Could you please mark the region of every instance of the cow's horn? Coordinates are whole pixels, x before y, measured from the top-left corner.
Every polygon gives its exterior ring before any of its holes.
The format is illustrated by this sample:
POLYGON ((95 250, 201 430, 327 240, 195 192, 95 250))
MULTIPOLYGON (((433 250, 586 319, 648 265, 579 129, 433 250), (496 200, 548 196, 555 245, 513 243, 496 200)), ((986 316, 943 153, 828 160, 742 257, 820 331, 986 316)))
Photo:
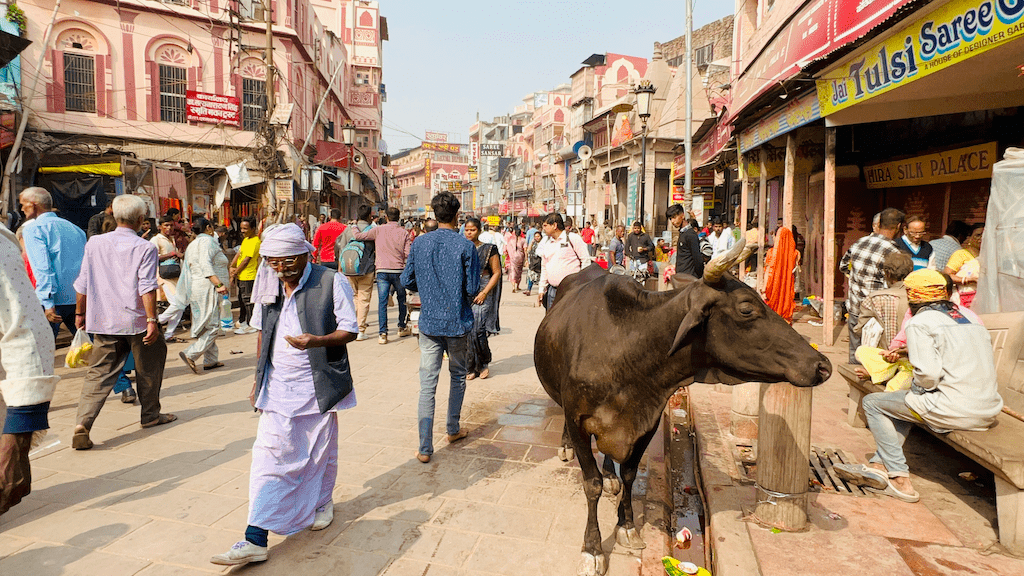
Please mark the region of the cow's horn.
POLYGON ((708 284, 717 284, 721 279, 724 273, 738 262, 747 258, 751 251, 745 249, 745 238, 741 237, 729 251, 714 258, 705 266, 703 277, 703 281, 708 284))

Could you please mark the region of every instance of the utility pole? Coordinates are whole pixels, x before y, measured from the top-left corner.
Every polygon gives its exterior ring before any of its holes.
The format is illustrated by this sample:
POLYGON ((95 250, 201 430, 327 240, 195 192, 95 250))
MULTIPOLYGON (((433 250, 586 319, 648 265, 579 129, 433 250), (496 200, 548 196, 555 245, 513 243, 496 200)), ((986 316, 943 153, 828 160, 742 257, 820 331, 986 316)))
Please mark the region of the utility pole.
POLYGON ((273 17, 271 9, 271 0, 263 0, 264 10, 264 16, 266 23, 266 45, 265 50, 266 78, 265 82, 266 104, 264 134, 269 151, 265 166, 267 185, 278 213, 278 218, 283 221, 284 215, 276 189, 276 170, 277 130, 270 122, 273 114, 276 100, 275 96, 274 79, 275 75, 273 59, 274 55, 273 34, 273 17))
POLYGON ((684 206, 687 210, 692 210, 692 123, 693 117, 692 76, 693 54, 692 40, 693 28, 692 16, 694 0, 686 0, 686 23, 687 29, 685 45, 686 55, 685 77, 686 83, 686 113, 684 135, 685 151, 684 206))
POLYGON ((266 23, 266 45, 265 60, 267 69, 266 74, 267 112, 268 121, 273 112, 275 101, 274 76, 273 56, 274 52, 272 27, 273 23, 271 8, 271 0, 264 0, 264 8, 266 23))

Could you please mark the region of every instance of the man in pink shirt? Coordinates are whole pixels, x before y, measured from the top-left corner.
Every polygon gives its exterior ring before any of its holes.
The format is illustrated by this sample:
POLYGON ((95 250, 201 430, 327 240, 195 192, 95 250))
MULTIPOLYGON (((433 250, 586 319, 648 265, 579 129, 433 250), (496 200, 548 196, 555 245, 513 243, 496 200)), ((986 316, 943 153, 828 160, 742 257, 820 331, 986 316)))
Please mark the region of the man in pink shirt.
POLYGON ((313 240, 314 251, 313 255, 314 259, 314 263, 320 264, 333 270, 337 270, 337 265, 335 253, 335 242, 339 235, 345 231, 346 227, 341 221, 341 212, 337 209, 332 209, 330 214, 331 220, 317 227, 313 240))
POLYGON ((93 446, 89 433, 108 395, 116 383, 130 351, 136 361, 138 397, 142 407, 141 426, 147 428, 168 423, 177 419, 173 414, 161 414, 160 394, 167 352, 166 344, 158 326, 156 302, 158 254, 156 246, 136 234, 147 214, 147 208, 141 197, 125 194, 113 200, 113 215, 119 225, 113 232, 96 235, 87 242, 80 273, 73 286, 77 293, 76 312, 76 327, 87 331, 93 338, 92 366, 86 372, 78 407, 77 422, 73 434, 72 449, 87 450, 93 446))
POLYGON ((386 344, 388 340, 388 323, 387 304, 391 289, 394 288, 398 298, 399 316, 398 315, 399 338, 413 334, 406 324, 406 291, 400 280, 412 243, 410 236, 405 229, 400 226, 400 210, 395 207, 388 207, 385 212, 387 223, 354 234, 354 239, 362 241, 373 241, 375 245, 375 257, 376 279, 378 295, 379 344, 386 344))
POLYGON ((560 214, 552 213, 545 218, 542 227, 545 237, 535 252, 541 259, 540 289, 538 295, 538 304, 549 310, 556 296, 557 287, 565 277, 590 265, 591 259, 587 246, 579 234, 565 231, 565 224, 560 214))

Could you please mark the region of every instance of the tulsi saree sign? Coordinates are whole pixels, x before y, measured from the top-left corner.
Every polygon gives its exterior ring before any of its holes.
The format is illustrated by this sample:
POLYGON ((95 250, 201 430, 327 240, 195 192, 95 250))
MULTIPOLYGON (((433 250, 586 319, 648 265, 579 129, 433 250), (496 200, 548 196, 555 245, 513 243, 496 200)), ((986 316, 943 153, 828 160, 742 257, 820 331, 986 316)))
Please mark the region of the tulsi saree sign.
POLYGON ((817 81, 818 96, 823 117, 894 89, 900 86, 1013 40, 1024 36, 1024 0, 961 0, 951 2, 904 27, 897 33, 817 81))

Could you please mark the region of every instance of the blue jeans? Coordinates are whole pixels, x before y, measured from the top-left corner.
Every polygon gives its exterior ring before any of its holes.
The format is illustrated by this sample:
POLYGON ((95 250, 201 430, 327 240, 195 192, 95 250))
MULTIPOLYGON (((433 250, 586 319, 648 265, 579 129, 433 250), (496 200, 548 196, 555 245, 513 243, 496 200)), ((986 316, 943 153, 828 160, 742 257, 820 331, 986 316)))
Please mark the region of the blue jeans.
POLYGON ((70 304, 68 305, 58 305, 54 306, 56 314, 60 316, 62 320, 62 322, 50 324, 53 332, 54 338, 58 335, 61 323, 63 323, 68 329, 73 337, 77 331, 75 324, 75 316, 76 304, 70 304))
POLYGON ((379 335, 387 334, 388 330, 388 321, 387 304, 391 289, 393 287, 397 295, 399 311, 398 324, 399 329, 404 329, 406 326, 406 292, 404 287, 400 281, 401 274, 392 272, 377 272, 376 277, 379 304, 378 307, 379 335))
POLYGON ((421 359, 419 371, 420 379, 420 391, 418 409, 418 425, 420 441, 419 453, 427 455, 433 454, 432 438, 435 406, 435 395, 444 352, 448 351, 451 382, 447 415, 446 430, 449 435, 458 433, 460 429, 459 423, 466 384, 468 334, 459 337, 433 336, 420 333, 419 340, 421 359))
POLYGON ((914 413, 906 403, 905 399, 910 390, 903 390, 895 392, 883 392, 868 394, 863 398, 862 403, 868 425, 876 443, 876 452, 869 461, 873 463, 882 463, 888 471, 890 477, 909 477, 909 469, 903 449, 903 445, 914 423, 921 423, 922 419, 914 413))

